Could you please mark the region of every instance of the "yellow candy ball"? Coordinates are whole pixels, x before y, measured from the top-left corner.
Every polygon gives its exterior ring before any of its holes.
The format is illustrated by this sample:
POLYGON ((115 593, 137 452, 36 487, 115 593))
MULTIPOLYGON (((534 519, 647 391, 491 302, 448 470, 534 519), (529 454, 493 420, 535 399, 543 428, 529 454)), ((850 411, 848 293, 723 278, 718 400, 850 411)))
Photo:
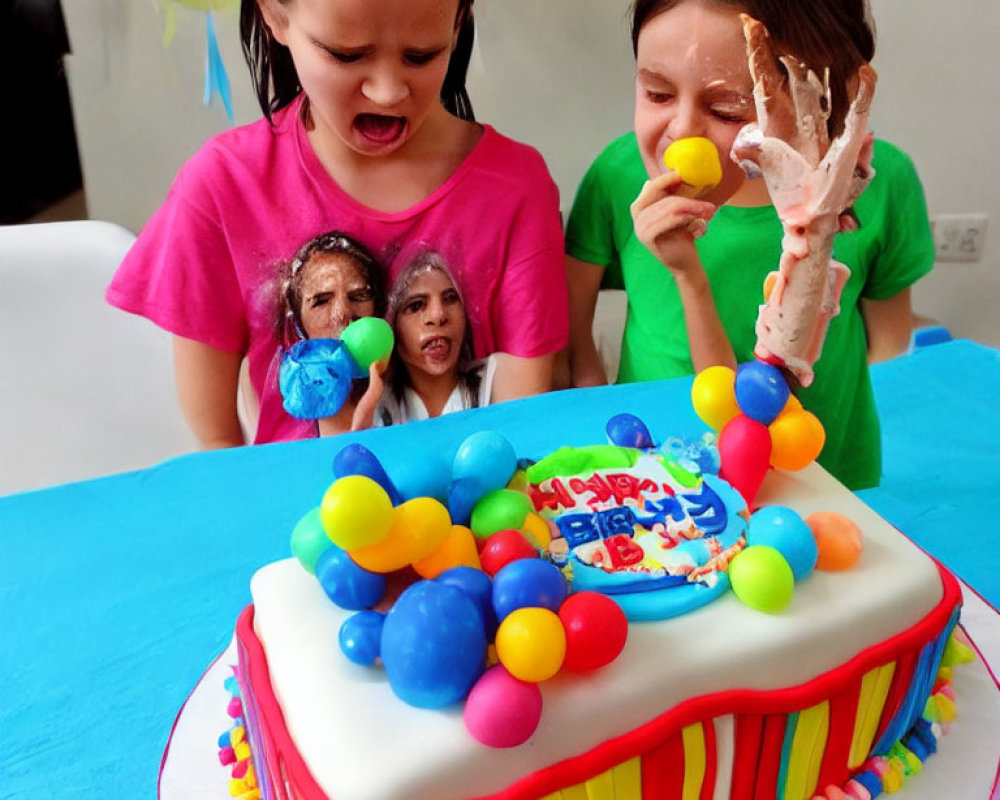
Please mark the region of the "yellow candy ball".
POLYGON ((447 509, 436 499, 428 497, 418 497, 405 502, 394 509, 390 529, 387 535, 376 543, 348 550, 353 561, 363 568, 373 572, 385 573, 397 570, 428 557, 442 546, 452 531, 452 523, 447 509))
POLYGON ((323 496, 320 506, 320 522, 327 535, 336 544, 344 550, 348 550, 380 541, 387 535, 392 524, 393 510, 392 502, 385 491, 378 483, 367 477, 359 475, 341 477, 331 485, 323 496))
POLYGON ((663 160, 666 167, 677 172, 685 183, 693 187, 696 194, 702 194, 714 188, 722 179, 722 168, 717 148, 711 140, 703 137, 689 137, 674 141, 664 152, 663 160))
POLYGON ((692 403, 695 411, 701 419, 713 429, 719 431, 733 418, 740 413, 735 394, 735 371, 726 366, 712 366, 702 371, 695 377, 692 387, 692 403))
POLYGON ((793 471, 801 469, 816 459, 822 450, 825 440, 825 431, 821 422, 814 414, 801 408, 789 408, 781 413, 769 426, 772 444, 770 460, 771 465, 777 468, 793 471))
POLYGON ((513 611, 504 618, 497 630, 495 644, 499 660, 514 677, 524 681, 537 683, 556 675, 564 660, 566 651, 566 640, 565 631, 559 616, 547 608, 523 607, 513 611))

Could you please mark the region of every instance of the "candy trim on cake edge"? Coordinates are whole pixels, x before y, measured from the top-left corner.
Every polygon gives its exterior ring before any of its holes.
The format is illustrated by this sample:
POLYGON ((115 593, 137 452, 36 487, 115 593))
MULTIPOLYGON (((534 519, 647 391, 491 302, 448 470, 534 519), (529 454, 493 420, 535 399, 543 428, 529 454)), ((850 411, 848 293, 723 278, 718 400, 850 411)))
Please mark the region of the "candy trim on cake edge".
MULTIPOLYGON (((602 743, 591 750, 536 771, 494 794, 482 796, 476 800, 536 800, 589 780, 668 742, 672 736, 688 726, 726 714, 777 715, 790 713, 811 707, 844 691, 862 675, 936 641, 953 621, 961 604, 961 592, 956 578, 935 560, 943 585, 942 599, 926 616, 909 628, 859 653, 848 661, 799 686, 767 691, 736 689, 686 700, 633 731, 602 743)), ((325 797, 288 734, 283 715, 272 690, 264 652, 253 628, 253 608, 251 604, 242 611, 237 623, 237 639, 240 653, 241 685, 246 681, 259 689, 253 693, 252 703, 267 725, 267 732, 260 731, 269 767, 275 763, 281 764, 281 774, 287 775, 301 798, 325 797)), ((884 733, 883 726, 889 724, 880 718, 875 738, 884 733)), ((288 798, 275 783, 278 800, 288 798)), ((890 719, 898 712, 898 708, 889 712, 890 719)))

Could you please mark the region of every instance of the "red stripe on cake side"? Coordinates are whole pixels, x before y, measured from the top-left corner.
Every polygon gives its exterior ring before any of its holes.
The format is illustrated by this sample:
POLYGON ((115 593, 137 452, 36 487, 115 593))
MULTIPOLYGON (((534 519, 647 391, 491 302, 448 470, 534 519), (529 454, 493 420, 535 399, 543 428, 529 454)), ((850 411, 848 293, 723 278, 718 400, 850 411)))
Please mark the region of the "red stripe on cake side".
POLYGON ((706 765, 705 774, 700 794, 700 800, 713 800, 715 789, 717 766, 717 745, 715 727, 711 719, 702 722, 702 727, 704 734, 705 758, 706 765))
POLYGON ((829 727, 827 743, 817 783, 817 792, 830 785, 842 786, 849 779, 849 769, 848 765, 851 746, 853 738, 858 705, 860 698, 861 683, 860 679, 851 684, 848 688, 831 698, 829 702, 829 727))
POLYGON ((642 798, 669 797, 681 797, 684 783, 685 755, 682 734, 678 732, 662 743, 643 755, 640 760, 642 793, 642 798))
POLYGON ((736 715, 735 747, 730 800, 753 800, 753 787, 755 783, 762 745, 764 717, 759 715, 736 715))
POLYGON ((787 723, 787 715, 779 714, 765 716, 761 740, 761 747, 753 796, 754 800, 773 800, 778 796, 778 782, 780 771, 782 752, 787 723))
POLYGON ((253 696, 244 700, 253 702, 258 717, 261 722, 260 731, 264 747, 268 773, 272 778, 272 790, 277 799, 318 800, 326 797, 315 781, 289 734, 279 705, 273 693, 265 654, 262 646, 253 629, 253 605, 246 607, 237 620, 236 631, 240 654, 240 668, 253 689, 253 696), (286 783, 292 794, 286 793, 286 783))

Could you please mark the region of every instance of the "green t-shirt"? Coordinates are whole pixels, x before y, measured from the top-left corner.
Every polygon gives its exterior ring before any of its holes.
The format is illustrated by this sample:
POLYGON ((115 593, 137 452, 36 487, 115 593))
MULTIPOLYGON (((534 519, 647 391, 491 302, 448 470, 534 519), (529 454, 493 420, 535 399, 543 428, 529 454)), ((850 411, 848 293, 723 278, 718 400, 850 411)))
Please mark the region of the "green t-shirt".
MULTIPOLYGON (((879 300, 894 296, 931 270, 934 250, 922 186, 909 157, 890 143, 876 140, 873 160, 876 176, 854 206, 862 228, 835 237, 834 257, 852 270, 841 297, 841 312, 831 322, 812 385, 798 393, 804 405, 823 421, 828 439, 818 461, 852 490, 878 485, 881 469, 880 431, 867 365, 867 345, 859 298, 879 300)), ((610 143, 587 171, 577 192, 567 228, 567 253, 577 259, 605 267, 604 287, 626 289, 628 304, 618 383, 691 375, 693 369, 681 302, 671 274, 635 236, 629 208, 647 178, 633 132, 610 143)), ((722 322, 740 364, 752 359, 756 337, 754 329, 766 274, 778 268, 783 229, 773 206, 748 208, 721 206, 696 246, 710 283, 722 322)))

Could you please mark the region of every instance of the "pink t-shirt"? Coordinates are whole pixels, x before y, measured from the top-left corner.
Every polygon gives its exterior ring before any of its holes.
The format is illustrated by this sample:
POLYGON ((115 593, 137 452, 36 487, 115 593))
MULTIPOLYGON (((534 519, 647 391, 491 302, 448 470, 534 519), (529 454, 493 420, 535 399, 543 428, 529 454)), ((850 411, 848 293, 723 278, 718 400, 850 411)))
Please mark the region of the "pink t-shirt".
POLYGON ((293 419, 283 411, 275 382, 268 374, 280 346, 274 330, 278 292, 278 264, 291 258, 304 243, 321 233, 337 229, 357 239, 388 262, 390 281, 414 251, 431 248, 444 256, 461 287, 471 322, 477 358, 499 351, 523 357, 546 355, 564 347, 568 334, 568 308, 558 191, 538 151, 506 138, 487 125, 479 142, 450 178, 428 198, 403 212, 383 213, 362 205, 346 194, 325 171, 310 145, 295 102, 274 115, 274 126, 263 120, 222 133, 207 142, 181 169, 164 202, 148 222, 108 287, 106 298, 114 306, 146 317, 170 332, 226 351, 247 353, 250 377, 261 403, 256 443, 312 436, 316 426, 293 419))

